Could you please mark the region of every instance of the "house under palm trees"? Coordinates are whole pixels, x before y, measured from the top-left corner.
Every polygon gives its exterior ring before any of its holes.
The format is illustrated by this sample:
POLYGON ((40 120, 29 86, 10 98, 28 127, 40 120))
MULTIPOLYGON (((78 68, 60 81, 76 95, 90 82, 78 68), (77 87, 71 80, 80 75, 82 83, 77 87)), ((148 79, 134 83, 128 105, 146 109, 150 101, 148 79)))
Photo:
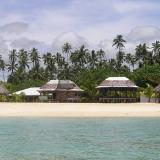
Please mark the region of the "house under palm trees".
POLYGON ((132 82, 127 78, 125 77, 110 77, 106 79, 105 79, 100 85, 96 87, 98 89, 99 93, 99 102, 116 103, 120 103, 125 102, 123 103, 132 102, 137 102, 137 93, 138 87, 132 82))
POLYGON ((80 97, 83 90, 78 87, 75 83, 69 80, 50 80, 50 81, 41 87, 39 91, 41 96, 40 95, 40 99, 48 101, 53 102, 80 102, 81 98, 80 97))

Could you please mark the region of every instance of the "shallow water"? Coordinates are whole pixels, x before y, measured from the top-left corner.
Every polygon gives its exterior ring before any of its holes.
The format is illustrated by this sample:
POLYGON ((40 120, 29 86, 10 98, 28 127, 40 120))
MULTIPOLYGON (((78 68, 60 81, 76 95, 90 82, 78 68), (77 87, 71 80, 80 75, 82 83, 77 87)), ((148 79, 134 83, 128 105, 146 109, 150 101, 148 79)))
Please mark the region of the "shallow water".
POLYGON ((0 160, 160 160, 160 118, 0 118, 0 160))

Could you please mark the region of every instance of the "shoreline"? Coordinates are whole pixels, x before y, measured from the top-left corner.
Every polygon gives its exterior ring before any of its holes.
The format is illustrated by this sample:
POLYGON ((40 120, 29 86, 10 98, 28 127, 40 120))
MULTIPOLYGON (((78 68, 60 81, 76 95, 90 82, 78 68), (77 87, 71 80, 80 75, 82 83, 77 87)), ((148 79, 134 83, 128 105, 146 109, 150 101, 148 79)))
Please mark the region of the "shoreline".
POLYGON ((102 103, 0 103, 0 117, 160 117, 160 104, 150 103, 118 103, 106 103, 108 104, 102 103))

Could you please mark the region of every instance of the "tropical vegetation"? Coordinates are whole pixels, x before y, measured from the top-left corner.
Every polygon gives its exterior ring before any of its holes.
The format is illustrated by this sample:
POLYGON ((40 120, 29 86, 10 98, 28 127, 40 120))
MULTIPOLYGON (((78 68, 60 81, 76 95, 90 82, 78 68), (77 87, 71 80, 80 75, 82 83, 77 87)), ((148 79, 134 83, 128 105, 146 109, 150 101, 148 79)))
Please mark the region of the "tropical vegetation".
POLYGON ((122 35, 117 35, 113 42, 113 47, 115 48, 116 56, 110 59, 106 58, 107 53, 101 49, 97 50, 90 50, 84 45, 76 49, 72 49, 72 44, 66 43, 62 46, 62 52, 53 53, 49 52, 42 55, 38 50, 39 49, 34 48, 29 51, 22 49, 19 50, 13 49, 9 54, 8 60, 4 61, 2 56, 0 56, 0 71, 3 76, 3 81, 7 80, 6 85, 11 92, 33 86, 40 86, 46 82, 51 79, 69 79, 73 81, 78 84, 81 88, 85 90, 85 96, 88 100, 93 101, 97 96, 97 92, 95 88, 101 81, 110 76, 125 76, 129 78, 137 84, 147 94, 151 97, 151 87, 154 87, 160 83, 160 41, 154 42, 150 48, 146 43, 137 45, 133 53, 127 53, 125 50, 125 44, 128 43, 124 39, 122 35), (7 77, 5 77, 5 72, 9 73, 7 77), (148 91, 144 89, 150 86, 148 91))

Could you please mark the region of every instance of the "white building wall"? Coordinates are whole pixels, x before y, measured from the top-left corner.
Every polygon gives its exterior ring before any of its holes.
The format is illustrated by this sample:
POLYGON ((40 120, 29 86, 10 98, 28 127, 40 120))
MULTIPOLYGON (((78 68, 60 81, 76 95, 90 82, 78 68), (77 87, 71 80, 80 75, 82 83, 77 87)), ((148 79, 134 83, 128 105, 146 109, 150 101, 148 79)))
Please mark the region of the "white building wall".
MULTIPOLYGON (((140 98, 140 102, 143 103, 148 103, 149 99, 149 97, 148 99, 145 95, 141 95, 140 98)), ((155 103, 156 102, 156 98, 151 98, 150 101, 150 103, 155 103)))

